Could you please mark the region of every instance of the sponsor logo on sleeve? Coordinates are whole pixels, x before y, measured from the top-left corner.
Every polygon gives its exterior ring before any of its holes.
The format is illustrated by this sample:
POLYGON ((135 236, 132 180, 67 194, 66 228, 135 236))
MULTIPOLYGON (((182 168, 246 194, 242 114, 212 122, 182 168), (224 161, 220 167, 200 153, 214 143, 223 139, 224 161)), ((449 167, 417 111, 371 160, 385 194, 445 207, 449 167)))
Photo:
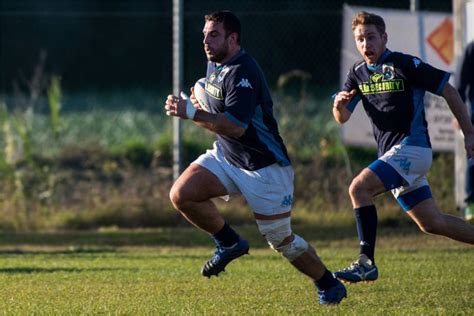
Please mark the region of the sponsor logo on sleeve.
POLYGON ((253 89, 253 88, 248 79, 244 78, 242 78, 240 82, 235 86, 237 87, 248 88, 253 89))

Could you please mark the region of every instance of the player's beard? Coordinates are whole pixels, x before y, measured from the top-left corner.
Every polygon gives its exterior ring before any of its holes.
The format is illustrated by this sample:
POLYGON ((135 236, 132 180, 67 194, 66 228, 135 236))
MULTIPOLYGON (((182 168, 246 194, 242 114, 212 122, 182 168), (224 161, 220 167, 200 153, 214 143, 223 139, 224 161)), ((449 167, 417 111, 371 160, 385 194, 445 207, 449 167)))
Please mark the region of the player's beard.
POLYGON ((229 47, 226 41, 220 48, 221 49, 216 49, 213 55, 207 55, 209 61, 219 63, 223 61, 228 55, 229 51, 229 47))

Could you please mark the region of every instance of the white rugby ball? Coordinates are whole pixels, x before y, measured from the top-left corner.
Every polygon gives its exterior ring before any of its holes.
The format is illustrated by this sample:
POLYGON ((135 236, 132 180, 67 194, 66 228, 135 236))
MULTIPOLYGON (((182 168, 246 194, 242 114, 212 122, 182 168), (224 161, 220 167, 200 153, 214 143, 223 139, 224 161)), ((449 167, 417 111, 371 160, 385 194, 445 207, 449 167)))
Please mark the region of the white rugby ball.
POLYGON ((210 110, 208 105, 207 96, 205 89, 206 78, 201 78, 195 83, 194 88, 194 95, 195 97, 202 109, 208 112, 210 110))

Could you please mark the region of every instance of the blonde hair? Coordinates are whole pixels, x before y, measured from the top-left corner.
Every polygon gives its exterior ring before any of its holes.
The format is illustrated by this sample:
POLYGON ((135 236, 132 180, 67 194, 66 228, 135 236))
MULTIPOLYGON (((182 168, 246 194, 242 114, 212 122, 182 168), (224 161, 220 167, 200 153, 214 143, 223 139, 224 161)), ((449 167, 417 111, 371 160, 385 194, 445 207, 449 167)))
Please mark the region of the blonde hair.
POLYGON ((360 25, 375 25, 375 26, 379 32, 381 34, 385 33, 385 23, 382 17, 378 15, 364 11, 361 11, 353 18, 352 23, 352 31, 354 31, 357 26, 360 25))

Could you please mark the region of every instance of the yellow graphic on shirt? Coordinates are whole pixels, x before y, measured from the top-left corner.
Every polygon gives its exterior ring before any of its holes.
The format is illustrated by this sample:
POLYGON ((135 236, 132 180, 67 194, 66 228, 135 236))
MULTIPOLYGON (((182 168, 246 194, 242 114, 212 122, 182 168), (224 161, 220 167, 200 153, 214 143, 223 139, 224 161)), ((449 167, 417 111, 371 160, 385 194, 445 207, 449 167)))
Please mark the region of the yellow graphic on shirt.
POLYGON ((373 94, 386 93, 393 92, 404 91, 404 83, 402 79, 393 79, 385 80, 388 76, 381 74, 376 73, 370 76, 370 82, 364 82, 359 84, 359 88, 362 94, 366 95, 367 94, 373 94))
POLYGON ((205 90, 208 94, 216 99, 221 100, 223 100, 223 94, 222 89, 218 86, 208 81, 206 81, 205 88, 205 90))

